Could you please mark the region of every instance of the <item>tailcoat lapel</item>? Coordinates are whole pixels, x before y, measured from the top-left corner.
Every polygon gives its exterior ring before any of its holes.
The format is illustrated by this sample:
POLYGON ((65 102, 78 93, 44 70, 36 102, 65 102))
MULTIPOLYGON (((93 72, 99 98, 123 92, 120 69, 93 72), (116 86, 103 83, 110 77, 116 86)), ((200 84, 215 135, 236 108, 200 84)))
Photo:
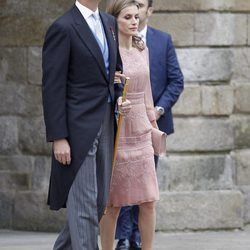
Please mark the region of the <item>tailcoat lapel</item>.
MULTIPOLYGON (((115 69, 115 52, 117 48, 116 49, 116 44, 117 42, 115 37, 114 28, 109 23, 109 21, 106 15, 102 12, 100 12, 100 14, 104 29, 106 36, 108 46, 109 50, 109 68, 110 72, 113 72, 115 69)), ((111 73, 110 76, 111 78, 111 73)))
POLYGON ((99 66, 107 81, 109 81, 106 70, 102 53, 98 44, 95 38, 86 21, 76 6, 73 6, 72 11, 72 15, 75 22, 74 22, 73 26, 78 34, 82 41, 86 46, 89 50, 96 60, 99 66))

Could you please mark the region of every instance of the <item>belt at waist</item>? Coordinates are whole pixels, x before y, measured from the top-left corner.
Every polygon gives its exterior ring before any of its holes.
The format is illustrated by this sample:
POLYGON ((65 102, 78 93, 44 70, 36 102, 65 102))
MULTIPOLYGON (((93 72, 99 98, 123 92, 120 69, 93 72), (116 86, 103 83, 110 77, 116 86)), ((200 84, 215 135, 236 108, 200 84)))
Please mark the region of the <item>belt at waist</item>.
POLYGON ((127 99, 133 104, 137 104, 144 103, 144 92, 129 93, 128 91, 127 95, 127 99))

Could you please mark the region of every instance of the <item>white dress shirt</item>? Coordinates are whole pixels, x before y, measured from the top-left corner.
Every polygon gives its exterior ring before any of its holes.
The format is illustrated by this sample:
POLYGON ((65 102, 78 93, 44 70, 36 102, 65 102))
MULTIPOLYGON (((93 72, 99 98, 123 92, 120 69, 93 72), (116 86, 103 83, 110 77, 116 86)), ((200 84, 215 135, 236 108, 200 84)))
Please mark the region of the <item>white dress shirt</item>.
POLYGON ((99 15, 99 9, 97 8, 98 9, 94 12, 90 9, 80 3, 81 2, 76 1, 75 4, 76 6, 79 10, 89 26, 92 31, 98 38, 102 45, 103 47, 104 45, 104 37, 102 24, 99 15), (99 17, 97 21, 94 17, 99 17), (97 26, 95 25, 99 25, 100 26, 97 30, 97 26), (98 33, 97 31, 98 29, 98 33), (96 23, 97 22, 99 23, 96 23))
POLYGON ((139 33, 141 37, 145 44, 147 44, 146 38, 147 30, 147 25, 146 25, 143 30, 142 29, 139 33))
POLYGON ((92 17, 91 15, 96 12, 99 14, 99 10, 98 9, 94 12, 90 9, 81 4, 77 1, 76 0, 75 4, 77 8, 78 8, 82 15, 85 19, 87 23, 91 29, 92 30, 94 30, 94 26, 92 21, 92 17))

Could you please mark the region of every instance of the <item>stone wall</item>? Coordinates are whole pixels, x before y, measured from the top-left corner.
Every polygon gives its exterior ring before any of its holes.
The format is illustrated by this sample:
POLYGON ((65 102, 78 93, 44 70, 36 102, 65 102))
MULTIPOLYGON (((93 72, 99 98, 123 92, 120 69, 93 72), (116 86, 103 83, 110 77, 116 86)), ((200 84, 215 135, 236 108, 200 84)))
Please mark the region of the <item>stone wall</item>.
POLYGON ((175 134, 170 136, 167 140, 168 151, 167 156, 162 158, 158 172, 159 181, 162 192, 161 201, 158 205, 158 228, 162 230, 205 229, 226 229, 240 227, 250 222, 249 212, 250 172, 250 73, 250 32, 250 1, 206 0, 164 0, 155 2, 156 13, 150 24, 171 33, 176 46, 179 59, 185 78, 185 90, 174 108, 175 120, 175 134))
MULTIPOLYGON (((241 228, 250 221, 250 69, 250 0, 155 0, 155 14, 151 21, 152 25, 172 34, 182 69, 185 76, 185 89, 174 109, 175 121, 175 134, 170 136, 167 140, 168 151, 166 156, 161 158, 158 170, 159 183, 161 190, 161 200, 158 204, 158 218, 157 229, 162 230, 192 230, 241 228)), ((58 0, 30 1, 5 0, 0 2, 0 162, 0 228, 36 230, 57 230, 64 221, 64 212, 55 213, 48 210, 46 203, 50 166, 50 146, 46 143, 41 104, 41 48, 45 32, 49 24, 72 5, 74 1, 58 0)))

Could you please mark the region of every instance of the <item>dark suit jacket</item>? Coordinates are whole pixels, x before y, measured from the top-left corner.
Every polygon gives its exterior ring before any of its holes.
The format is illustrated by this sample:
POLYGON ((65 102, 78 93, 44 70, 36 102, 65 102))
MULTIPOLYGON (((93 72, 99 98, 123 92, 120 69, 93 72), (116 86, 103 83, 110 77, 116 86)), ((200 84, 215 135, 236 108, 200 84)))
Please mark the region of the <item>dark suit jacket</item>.
POLYGON ((165 113, 158 121, 158 125, 160 129, 168 134, 170 134, 174 132, 172 113, 171 109, 176 102, 183 89, 183 77, 172 41, 171 37, 169 34, 153 28, 148 26, 147 35, 147 45, 149 50, 150 70, 150 77, 151 81, 153 98, 155 106, 161 106, 165 108, 165 113))
MULTIPOLYGON (((110 61, 109 70, 109 77, 107 74, 102 54, 97 42, 84 18, 76 6, 73 6, 71 10, 55 21, 47 31, 43 48, 43 102, 47 141, 52 141, 62 138, 67 138, 70 144, 71 150, 72 161, 71 165, 66 167, 57 162, 52 153, 52 166, 49 191, 48 202, 51 208, 56 210, 65 206, 69 190, 76 174, 93 142, 101 126, 109 94, 115 102, 114 78, 115 70, 122 70, 122 65, 119 52, 117 40, 117 25, 114 17, 104 13, 100 13, 101 18, 105 31, 109 48, 109 57, 110 61)), ((121 90, 117 86, 117 95, 119 95, 121 90)))

